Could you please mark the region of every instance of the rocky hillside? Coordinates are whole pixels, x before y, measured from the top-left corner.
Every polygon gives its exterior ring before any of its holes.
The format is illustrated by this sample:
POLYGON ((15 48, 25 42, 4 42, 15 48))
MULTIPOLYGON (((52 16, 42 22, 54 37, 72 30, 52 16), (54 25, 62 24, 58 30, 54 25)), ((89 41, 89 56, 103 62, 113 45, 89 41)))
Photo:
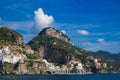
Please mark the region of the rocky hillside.
POLYGON ((11 54, 12 53, 18 54, 16 53, 21 54, 25 54, 26 55, 30 58, 34 58, 36 56, 32 55, 34 56, 29 55, 29 53, 33 53, 35 51, 31 50, 31 47, 24 44, 23 37, 20 33, 16 32, 16 31, 6 27, 0 27, 0 48, 1 50, 4 46, 8 46, 10 50, 11 54))
POLYGON ((66 64, 68 62, 73 59, 79 59, 83 61, 84 63, 86 60, 86 56, 91 55, 86 51, 84 50, 72 45, 72 43, 68 37, 62 33, 53 28, 49 28, 51 27, 44 29, 42 30, 44 31, 42 31, 34 38, 28 43, 31 47, 32 49, 36 51, 36 53, 38 53, 40 57, 42 57, 48 60, 48 61, 62 64, 66 64))
POLYGON ((20 45, 24 44, 23 40, 23 36, 15 31, 6 27, 0 27, 0 45, 20 45))
POLYGON ((63 34, 65 33, 60 32, 54 28, 50 27, 44 29, 37 35, 44 35, 51 36, 66 42, 70 44, 72 44, 72 43, 68 37, 66 36, 68 35, 63 34))
POLYGON ((38 61, 38 62, 30 60, 33 59, 37 59, 37 56, 32 54, 35 52, 32 49, 31 51, 31 47, 27 45, 24 44, 23 37, 22 35, 15 31, 6 27, 0 27, 0 50, 2 50, 0 53, 0 75, 6 75, 10 74, 8 75, 15 74, 35 74, 36 72, 40 74, 41 72, 41 68, 37 68, 37 70, 34 69, 35 64, 36 65, 40 66, 39 65, 43 66, 44 64, 43 62, 43 64, 38 61), (7 47, 8 47, 9 51, 10 52, 5 52, 5 49, 3 53, 3 49, 3 48, 7 47), (31 65, 32 63, 33 65, 33 66, 31 65), (17 61, 19 62, 16 62, 17 61), (37 71, 38 70, 40 71, 37 71))

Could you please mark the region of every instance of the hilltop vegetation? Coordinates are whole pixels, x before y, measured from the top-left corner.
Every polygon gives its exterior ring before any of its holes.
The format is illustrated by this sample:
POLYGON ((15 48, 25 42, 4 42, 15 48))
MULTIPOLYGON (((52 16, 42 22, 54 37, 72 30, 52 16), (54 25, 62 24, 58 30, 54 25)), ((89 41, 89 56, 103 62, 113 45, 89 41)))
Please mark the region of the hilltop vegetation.
POLYGON ((23 36, 15 31, 6 27, 0 27, 0 45, 6 44, 4 45, 11 45, 9 44, 14 45, 14 44, 18 45, 20 44, 20 45, 24 43, 23 40, 23 36))

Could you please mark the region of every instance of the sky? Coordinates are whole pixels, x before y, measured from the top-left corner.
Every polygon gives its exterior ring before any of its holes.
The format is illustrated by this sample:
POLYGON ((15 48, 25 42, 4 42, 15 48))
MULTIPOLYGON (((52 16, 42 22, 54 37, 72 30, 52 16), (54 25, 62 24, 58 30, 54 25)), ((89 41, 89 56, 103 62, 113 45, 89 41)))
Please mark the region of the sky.
POLYGON ((55 28, 67 35, 75 45, 86 50, 91 51, 103 50, 108 51, 114 53, 119 53, 120 51, 120 4, 120 0, 0 0, 0 26, 6 26, 9 28, 13 29, 22 34, 23 34, 25 43, 29 42, 32 38, 36 36, 42 29, 47 27, 50 26, 55 28))

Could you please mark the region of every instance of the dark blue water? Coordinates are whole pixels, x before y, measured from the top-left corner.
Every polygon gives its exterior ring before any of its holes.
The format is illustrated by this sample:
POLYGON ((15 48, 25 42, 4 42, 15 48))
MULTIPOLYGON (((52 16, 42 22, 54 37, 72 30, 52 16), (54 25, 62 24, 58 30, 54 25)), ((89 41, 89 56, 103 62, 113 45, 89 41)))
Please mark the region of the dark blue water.
POLYGON ((30 75, 16 76, 10 75, 12 76, 0 76, 0 80, 120 80, 120 74, 89 74, 85 75, 75 74, 63 74, 59 75, 30 75))

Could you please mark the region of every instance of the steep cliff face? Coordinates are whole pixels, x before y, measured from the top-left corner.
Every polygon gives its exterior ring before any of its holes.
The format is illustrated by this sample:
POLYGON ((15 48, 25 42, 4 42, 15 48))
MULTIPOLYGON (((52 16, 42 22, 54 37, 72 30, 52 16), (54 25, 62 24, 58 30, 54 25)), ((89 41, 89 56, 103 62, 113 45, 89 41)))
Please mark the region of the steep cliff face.
POLYGON ((63 49, 50 47, 51 46, 47 46, 45 47, 45 51, 44 58, 46 59, 50 62, 58 63, 62 64, 66 64, 67 63, 71 60, 72 60, 72 54, 71 54, 67 52, 63 49))

